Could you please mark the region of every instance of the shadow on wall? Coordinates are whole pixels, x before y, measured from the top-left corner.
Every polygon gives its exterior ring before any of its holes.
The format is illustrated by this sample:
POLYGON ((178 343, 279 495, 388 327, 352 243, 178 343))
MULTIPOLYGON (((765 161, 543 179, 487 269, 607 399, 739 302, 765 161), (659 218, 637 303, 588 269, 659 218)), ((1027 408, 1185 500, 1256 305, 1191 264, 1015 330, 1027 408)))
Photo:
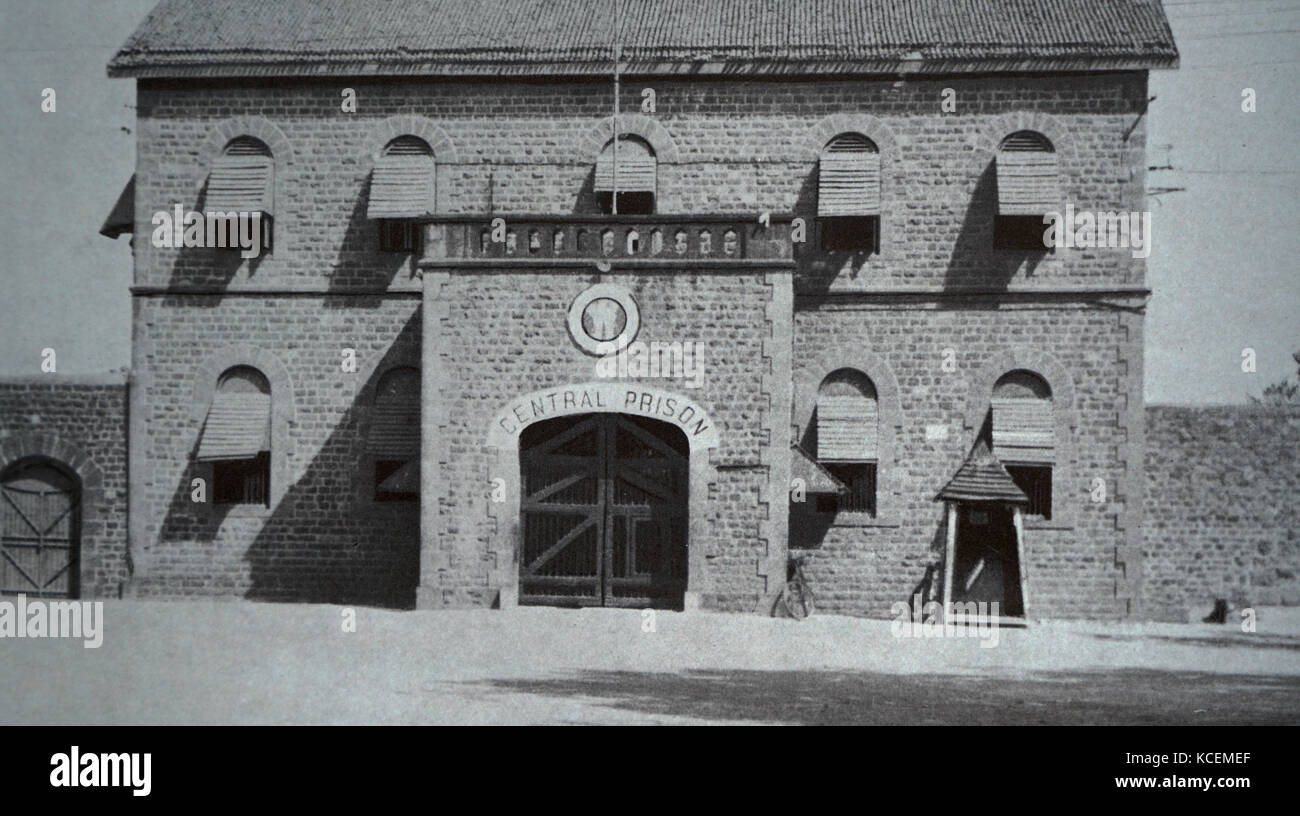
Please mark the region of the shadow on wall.
MULTIPOLYGON (((793 550, 804 550, 809 558, 807 569, 815 594, 818 581, 834 582, 834 563, 840 552, 871 548, 883 540, 880 532, 874 528, 851 526, 841 528, 844 541, 834 549, 826 548, 826 539, 833 526, 834 513, 816 512, 816 496, 808 495, 806 502, 791 502, 789 517, 789 547, 793 550), (831 571, 823 572, 822 567, 829 567, 831 571)), ((900 596, 894 600, 910 603, 915 595, 920 594, 922 603, 942 600, 942 572, 940 568, 946 546, 946 516, 941 508, 937 514, 936 526, 927 549, 929 561, 906 596, 900 596)), ((889 607, 881 607, 875 610, 862 608, 837 610, 852 614, 868 614, 884 617, 889 607)))
MULTIPOLYGON (((153 249, 154 252, 170 252, 172 256, 168 282, 168 287, 181 288, 227 288, 242 265, 247 262, 249 269, 249 278, 255 278, 259 267, 267 256, 264 252, 253 258, 244 259, 240 249, 197 248, 153 249)), ((202 299, 168 296, 164 302, 170 306, 183 305, 189 307, 215 307, 220 305, 220 299, 202 299)), ((208 184, 206 178, 199 191, 195 211, 205 212, 208 184)), ((152 241, 154 227, 151 223, 148 240, 152 241)), ((271 233, 274 241, 274 224, 271 233)))
MULTIPOLYGON (((344 229, 331 270, 328 289, 331 294, 385 290, 405 271, 408 278, 414 275, 414 258, 411 252, 386 252, 380 250, 379 222, 367 217, 368 190, 363 186, 353 198, 354 205, 344 229)), ((282 234, 272 220, 272 249, 247 260, 235 249, 194 248, 171 250, 172 256, 168 286, 180 288, 228 288, 244 263, 249 266, 248 278, 255 281, 263 261, 279 253, 288 254, 292 243, 312 241, 312 236, 293 236, 282 234)), ((183 304, 190 307, 215 307, 220 305, 221 299, 169 298, 165 301, 170 305, 183 304)), ((199 192, 198 212, 206 211, 207 180, 199 192)), ((362 305, 378 305, 377 297, 364 304, 347 301, 346 308, 362 305)), ((325 308, 338 308, 341 304, 326 300, 325 308)))
MULTIPOLYGON (((806 242, 795 245, 795 266, 794 275, 796 289, 800 295, 813 296, 826 294, 835 283, 843 278, 855 282, 863 282, 879 264, 879 255, 871 252, 833 252, 821 250, 817 212, 819 167, 815 164, 801 183, 794 209, 795 216, 803 219, 806 225, 806 242)), ((892 238, 886 234, 879 237, 882 244, 892 238)))
MULTIPOLYGON (((329 281, 330 295, 357 292, 386 291, 400 275, 407 281, 413 278, 418 253, 381 251, 379 238, 380 222, 367 217, 370 179, 369 174, 362 190, 358 190, 332 268, 329 281)), ((340 301, 328 297, 325 301, 325 308, 350 308, 378 306, 382 299, 379 295, 360 300, 352 299, 340 301)))
MULTIPOLYGON (((814 494, 807 494, 803 502, 791 502, 788 518, 788 546, 792 549, 820 549, 834 520, 834 514, 825 512, 818 512, 816 508, 818 496, 814 494)), ((806 452, 817 452, 817 410, 815 406, 810 419, 805 425, 798 445, 806 452)), ((817 560, 818 554, 813 554, 812 559, 813 564, 817 560)))
MULTIPOLYGON (((998 249, 994 247, 994 223, 997 210, 996 166, 991 160, 977 179, 948 260, 942 285, 945 290, 959 290, 975 287, 1005 290, 1019 273, 1031 279, 1047 254, 1046 250, 998 249)), ((808 241, 797 249, 795 274, 799 293, 806 296, 825 295, 835 285, 856 284, 868 286, 874 271, 884 269, 879 254, 868 252, 823 252, 819 246, 817 207, 817 173, 815 169, 802 183, 794 212, 808 223, 808 241)), ((900 209, 892 218, 882 218, 879 242, 882 247, 905 247, 918 241, 907 221, 905 210, 900 209)), ((953 301, 954 308, 987 308, 986 304, 973 301, 953 301)))
MULTIPOLYGON (((239 594, 254 600, 381 606, 412 609, 419 575, 419 502, 415 501, 374 503, 372 462, 366 451, 365 436, 377 381, 391 367, 419 359, 420 309, 416 310, 319 449, 315 450, 297 482, 289 486, 280 502, 265 514, 241 519, 246 509, 191 502, 190 481, 199 471, 196 464, 186 468, 171 497, 155 548, 165 553, 180 553, 180 558, 157 557, 158 569, 196 559, 200 565, 171 574, 161 573, 148 577, 163 584, 200 585, 205 594, 239 594), (251 541, 241 538, 242 529, 254 530, 251 541)), ((302 401, 303 383, 299 383, 298 420, 289 430, 299 439, 294 453, 301 457, 312 446, 304 445, 298 428, 313 412, 302 401)), ((189 455, 192 464, 198 446, 196 442, 189 455)))
POLYGON ((596 170, 593 164, 588 171, 579 190, 575 196, 573 206, 573 213, 578 215, 601 214, 602 212, 594 190, 594 185, 596 170))
MULTIPOLYGON (((826 539, 834 524, 834 513, 816 511, 817 496, 809 494, 804 502, 790 502, 788 541, 791 549, 811 551, 809 564, 810 578, 815 582, 819 565, 833 566, 837 550, 825 549, 826 539)), ((945 555, 946 543, 946 510, 936 503, 934 531, 928 546, 929 562, 908 595, 897 599, 910 603, 913 595, 922 594, 922 602, 941 601, 942 575, 939 565, 945 555)), ((881 540, 879 531, 873 528, 844 526, 840 538, 845 540, 840 547, 866 549, 881 540)), ((799 443, 804 451, 817 451, 817 410, 815 407, 809 421, 805 426, 799 443)), ((880 491, 877 497, 877 503, 898 501, 902 498, 891 492, 880 491)), ((870 610, 856 609, 844 611, 859 614, 870 610)), ((829 574, 821 580, 831 580, 829 574)))
POLYGON ((913 596, 920 594, 923 605, 932 601, 942 603, 943 576, 944 560, 946 553, 947 525, 946 510, 940 505, 936 527, 929 545, 930 562, 926 565, 924 573, 912 591, 913 596))
MULTIPOLYGON (((1005 290, 1023 268, 1026 277, 1032 277, 1047 254, 1046 250, 1015 250, 994 248, 994 222, 998 207, 995 163, 991 160, 979 177, 970 199, 947 266, 943 288, 947 290, 957 290, 977 286, 1005 290)), ((987 308, 986 303, 954 301, 955 308, 987 308)))

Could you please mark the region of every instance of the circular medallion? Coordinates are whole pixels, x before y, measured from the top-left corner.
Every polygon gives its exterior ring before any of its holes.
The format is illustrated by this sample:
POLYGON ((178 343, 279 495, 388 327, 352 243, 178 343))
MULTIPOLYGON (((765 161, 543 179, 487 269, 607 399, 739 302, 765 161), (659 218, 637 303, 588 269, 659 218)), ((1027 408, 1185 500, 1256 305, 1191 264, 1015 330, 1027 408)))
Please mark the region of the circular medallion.
POLYGON ((612 341, 622 333, 626 326, 627 319, 626 310, 616 301, 606 296, 593 300, 584 310, 582 316, 582 326, 585 333, 595 340, 605 342, 612 341))
POLYGON ((631 342, 639 332, 639 310, 630 293, 621 287, 611 284, 595 284, 579 294, 570 306, 568 317, 569 332, 573 340, 584 352, 594 355, 608 354, 631 342))

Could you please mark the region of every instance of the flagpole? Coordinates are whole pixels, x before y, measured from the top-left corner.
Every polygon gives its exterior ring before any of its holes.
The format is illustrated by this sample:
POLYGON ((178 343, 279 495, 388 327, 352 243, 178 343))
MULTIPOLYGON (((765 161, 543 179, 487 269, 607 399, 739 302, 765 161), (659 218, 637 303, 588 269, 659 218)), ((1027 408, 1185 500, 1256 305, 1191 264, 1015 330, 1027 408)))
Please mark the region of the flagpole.
POLYGON ((620 40, 621 30, 621 0, 614 0, 614 34, 613 39, 614 63, 613 67, 614 79, 613 154, 611 204, 613 216, 618 214, 618 205, 617 201, 618 185, 618 119, 620 111, 620 72, 621 44, 620 40))

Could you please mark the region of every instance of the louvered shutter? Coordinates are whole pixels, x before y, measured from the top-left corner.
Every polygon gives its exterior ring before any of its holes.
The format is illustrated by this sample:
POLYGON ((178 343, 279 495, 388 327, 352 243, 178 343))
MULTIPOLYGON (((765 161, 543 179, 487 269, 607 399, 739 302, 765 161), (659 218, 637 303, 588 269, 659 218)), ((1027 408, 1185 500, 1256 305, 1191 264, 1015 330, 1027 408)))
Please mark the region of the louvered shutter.
POLYGON ((204 207, 207 211, 224 212, 261 212, 269 215, 273 214, 273 166, 270 158, 257 156, 223 155, 217 158, 209 176, 204 207))
POLYGON ((617 154, 617 180, 614 171, 614 150, 612 144, 606 147, 598 158, 594 186, 595 192, 613 192, 616 183, 618 192, 643 192, 654 193, 656 189, 656 159, 644 143, 633 140, 619 140, 617 154))
POLYGON ((1029 132, 1021 132, 1008 137, 1003 143, 996 159, 998 199, 998 211, 1000 215, 1018 215, 1038 216, 1060 209, 1059 171, 1057 155, 1043 137, 1029 132))
POLYGON ((417 373, 401 371, 391 373, 379 384, 379 392, 373 409, 369 441, 370 451, 378 460, 408 460, 418 457, 420 449, 420 399, 417 373))
POLYGON ((878 215, 880 211, 880 155, 870 141, 856 133, 835 138, 821 155, 818 179, 818 217, 845 217, 878 215))
POLYGON ((270 428, 271 402, 269 394, 219 391, 214 396, 203 429, 197 457, 198 461, 224 461, 254 459, 261 452, 270 450, 270 428))
POLYGON ((101 227, 100 234, 115 239, 124 233, 132 233, 134 229, 135 176, 133 175, 121 192, 112 210, 101 227))
POLYGON ((817 402, 817 457, 819 461, 873 461, 878 459, 878 412, 875 400, 863 395, 822 395, 817 402))
POLYGON ((414 218, 433 214, 435 206, 435 163, 428 145, 416 137, 402 137, 390 143, 378 159, 372 172, 367 215, 370 219, 386 218, 414 218))
POLYGON ((994 397, 992 403, 994 455, 1002 461, 1021 462, 1052 463, 1055 458, 1055 427, 1052 402, 1044 399, 994 397))

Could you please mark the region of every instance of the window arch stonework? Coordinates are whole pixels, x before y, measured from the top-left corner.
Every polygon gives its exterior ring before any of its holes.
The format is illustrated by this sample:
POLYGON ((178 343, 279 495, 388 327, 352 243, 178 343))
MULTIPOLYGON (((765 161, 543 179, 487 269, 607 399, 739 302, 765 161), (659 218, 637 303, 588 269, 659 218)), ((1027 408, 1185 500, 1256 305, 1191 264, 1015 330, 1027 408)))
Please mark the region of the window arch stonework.
POLYGON ((877 510, 874 518, 855 516, 836 523, 841 526, 868 526, 893 527, 901 525, 902 479, 897 464, 897 445, 901 435, 902 415, 898 382, 888 364, 875 353, 859 349, 832 348, 825 350, 814 358, 796 367, 792 440, 797 443, 804 437, 812 421, 821 384, 831 373, 846 369, 860 373, 874 385, 878 411, 877 510))
POLYGON ((271 390, 271 470, 268 508, 239 508, 239 512, 268 514, 274 511, 293 480, 294 445, 290 429, 295 419, 295 401, 293 385, 287 368, 270 352, 255 346, 244 344, 221 348, 209 354, 195 369, 190 414, 193 437, 197 440, 221 377, 232 368, 247 367, 257 370, 266 380, 271 390))
POLYGON ((1055 428, 1055 462, 1053 466, 1053 518, 1049 521, 1030 518, 1025 521, 1027 527, 1039 529, 1071 529, 1075 523, 1076 505, 1081 494, 1076 478, 1076 450, 1074 438, 1077 427, 1074 384, 1068 369, 1050 354, 1033 349, 1019 348, 1004 351, 989 358, 973 373, 968 390, 963 425, 963 449, 970 449, 989 417, 995 385, 1005 376, 1017 371, 1025 371, 1042 379, 1050 390, 1055 428))

